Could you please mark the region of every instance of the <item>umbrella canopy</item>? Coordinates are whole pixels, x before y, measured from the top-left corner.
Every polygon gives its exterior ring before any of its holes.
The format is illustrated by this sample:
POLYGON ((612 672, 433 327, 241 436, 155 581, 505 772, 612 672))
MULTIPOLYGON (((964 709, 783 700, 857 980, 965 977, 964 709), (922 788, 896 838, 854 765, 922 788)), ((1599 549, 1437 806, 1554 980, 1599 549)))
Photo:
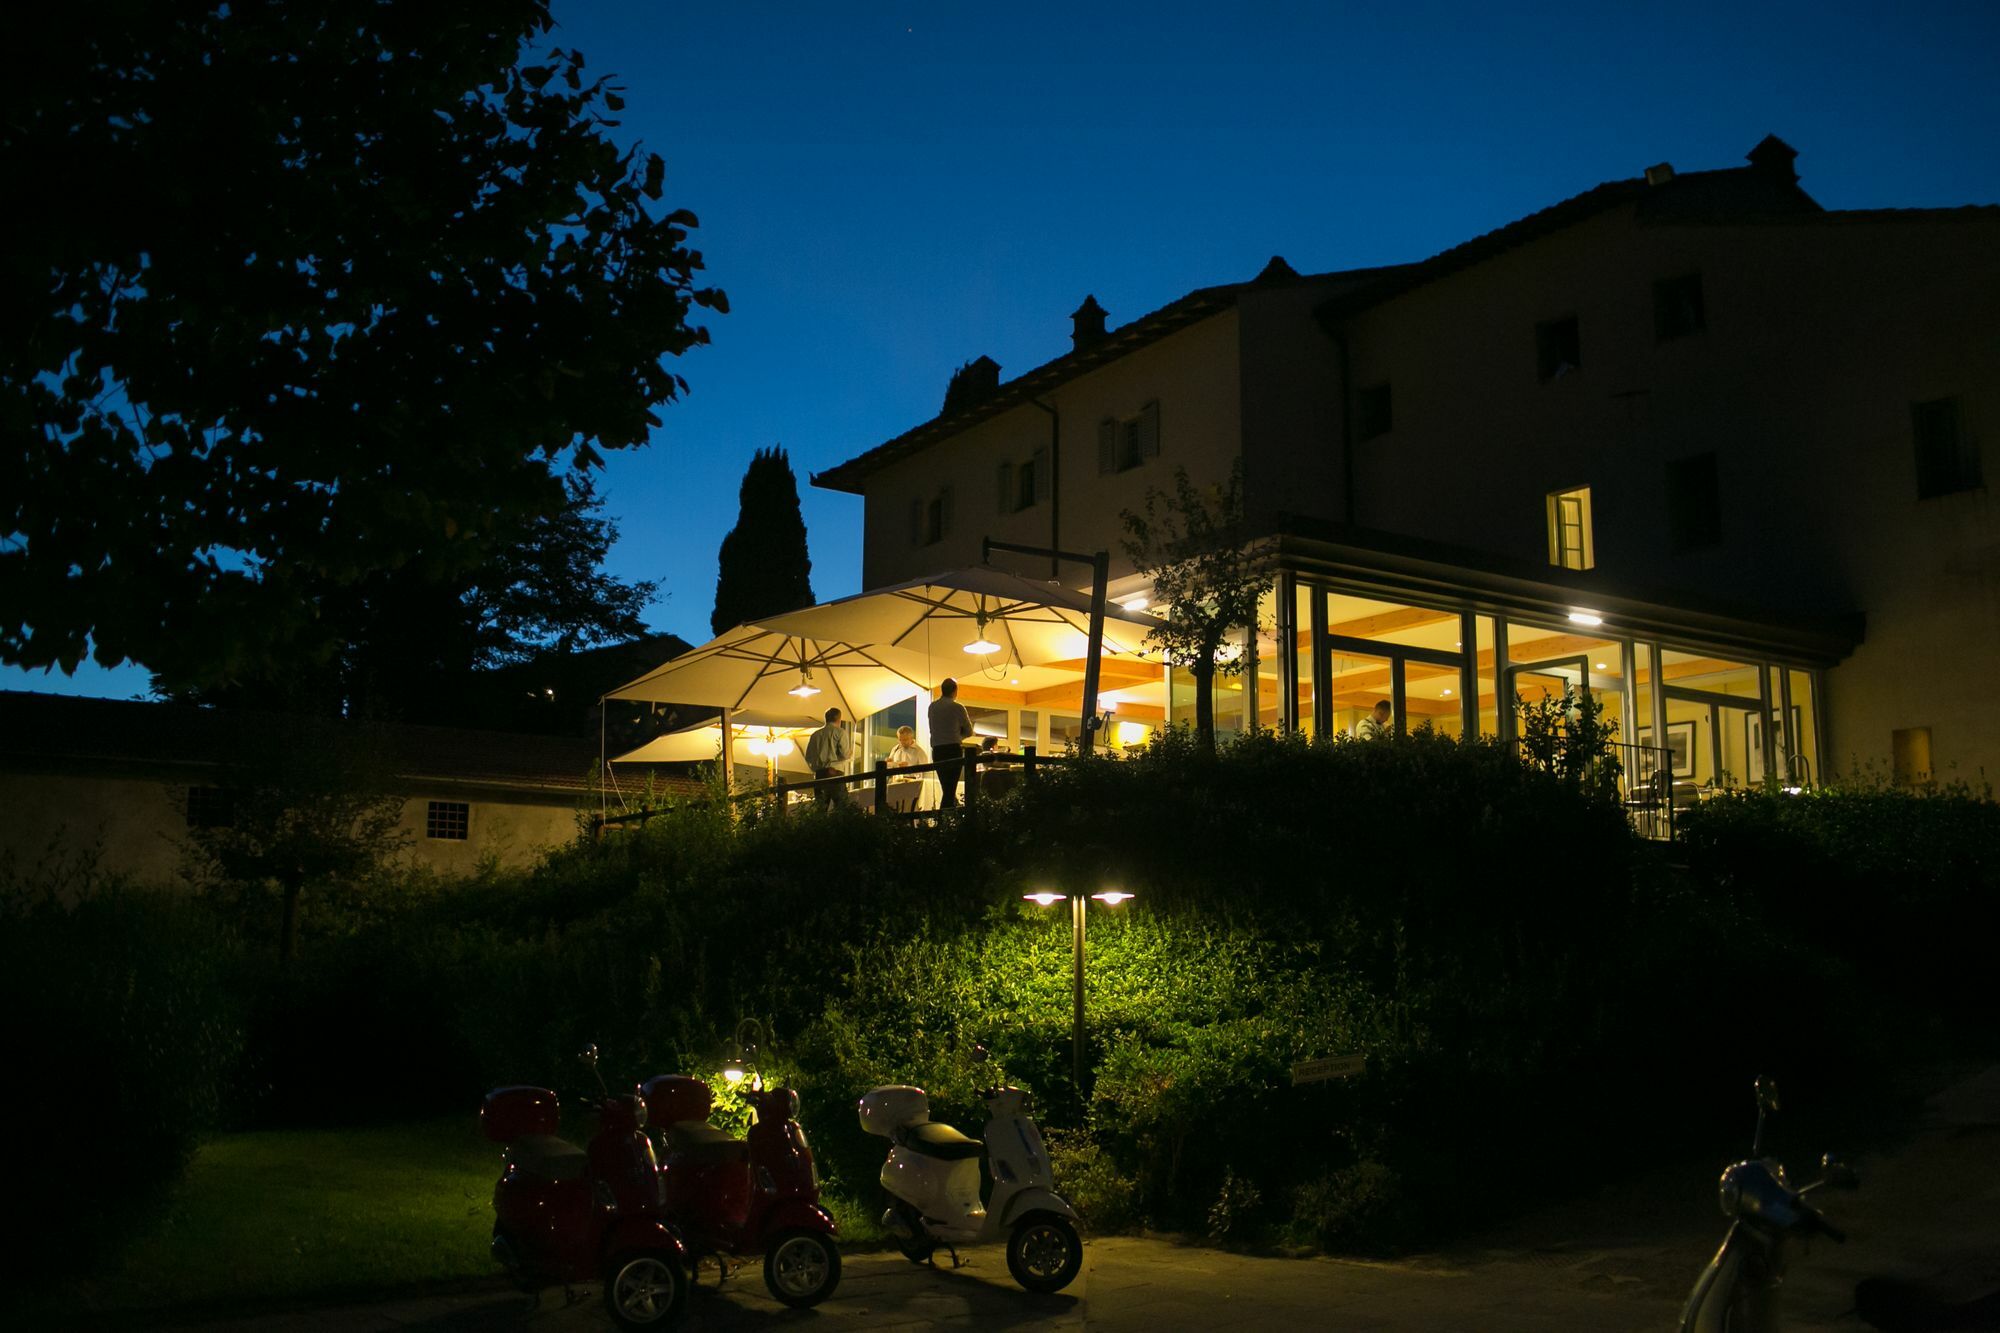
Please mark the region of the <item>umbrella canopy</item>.
MULTIPOLYGON (((806 737, 821 724, 819 718, 758 712, 732 713, 733 757, 737 763, 756 768, 772 759, 779 768, 806 771, 801 751, 806 737), (752 745, 762 745, 774 739, 789 739, 792 749, 775 757, 755 751, 752 745)), ((616 763, 663 763, 708 761, 720 757, 722 730, 719 719, 706 720, 664 734, 612 760, 616 763)))
MULTIPOLYGON (((1054 585, 983 566, 939 574, 765 619, 759 624, 791 634, 834 637, 920 654, 936 678, 1007 662, 1028 668, 1081 660, 1086 654, 1090 598, 1054 585), (996 645, 992 651, 971 652, 967 646, 981 642, 996 645)), ((1140 655, 1151 620, 1113 606, 1106 609, 1105 652, 1129 656, 1140 655)))
POLYGON ((839 707, 850 720, 863 718, 932 686, 928 666, 922 655, 843 634, 823 638, 759 625, 740 626, 608 693, 607 698, 703 705, 792 715, 822 715, 827 707, 839 707))

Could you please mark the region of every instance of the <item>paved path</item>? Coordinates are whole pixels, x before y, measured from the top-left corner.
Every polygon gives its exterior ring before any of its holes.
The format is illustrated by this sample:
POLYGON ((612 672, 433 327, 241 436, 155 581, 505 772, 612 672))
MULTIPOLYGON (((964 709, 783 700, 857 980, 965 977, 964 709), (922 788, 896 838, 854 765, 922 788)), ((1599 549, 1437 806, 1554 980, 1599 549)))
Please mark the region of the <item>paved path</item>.
MULTIPOLYGON (((1245 1256, 1151 1238, 1110 1237, 1087 1242, 1085 1269, 1069 1290, 1053 1296, 1030 1296, 1010 1282, 999 1246, 974 1248, 957 1271, 913 1267, 895 1253, 851 1254, 835 1297, 810 1313, 786 1310, 765 1293, 759 1265, 747 1264, 720 1290, 709 1267, 691 1301, 688 1330, 892 1330, 951 1329, 1165 1333, 1180 1329, 1301 1328, 1377 1333, 1657 1333, 1674 1328, 1680 1302, 1725 1229, 1713 1201, 1713 1180, 1677 1172, 1664 1182, 1551 1209, 1448 1252, 1394 1263, 1245 1256)), ((1869 1274, 1922 1279, 1947 1296, 1965 1297, 2000 1287, 2000 1067, 1936 1097, 1916 1138, 1893 1151, 1859 1159, 1863 1190, 1827 1196, 1826 1209, 1850 1232, 1851 1244, 1798 1247, 1785 1290, 1788 1333, 1863 1333, 1850 1305, 1854 1282, 1869 1274)), ((559 1292, 535 1302, 512 1292, 494 1291, 242 1318, 197 1326, 205 1333, 469 1333, 473 1330, 530 1333, 602 1333, 611 1328, 595 1290, 578 1289, 583 1299, 566 1307, 559 1292)))

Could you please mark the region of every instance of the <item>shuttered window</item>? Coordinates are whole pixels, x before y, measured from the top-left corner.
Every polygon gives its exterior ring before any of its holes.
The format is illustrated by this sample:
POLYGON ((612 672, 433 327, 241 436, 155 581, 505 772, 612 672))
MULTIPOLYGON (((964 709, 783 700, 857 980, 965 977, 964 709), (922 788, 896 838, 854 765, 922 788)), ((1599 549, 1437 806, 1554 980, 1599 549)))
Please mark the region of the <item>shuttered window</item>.
POLYGON ((1159 455, 1161 447, 1160 408, 1157 400, 1146 404, 1136 415, 1120 419, 1106 418, 1099 423, 1099 472, 1105 474, 1127 471, 1159 455))

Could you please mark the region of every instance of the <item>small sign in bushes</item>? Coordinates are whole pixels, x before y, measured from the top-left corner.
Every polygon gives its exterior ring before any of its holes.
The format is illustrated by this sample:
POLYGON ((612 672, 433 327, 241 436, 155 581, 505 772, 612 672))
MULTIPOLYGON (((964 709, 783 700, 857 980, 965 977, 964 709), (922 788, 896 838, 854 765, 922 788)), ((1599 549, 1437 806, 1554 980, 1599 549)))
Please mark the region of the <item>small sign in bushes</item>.
POLYGON ((1318 1058, 1294 1064, 1291 1069, 1292 1083, 1296 1086, 1348 1077, 1362 1073, 1365 1069, 1366 1055, 1351 1054, 1318 1058))

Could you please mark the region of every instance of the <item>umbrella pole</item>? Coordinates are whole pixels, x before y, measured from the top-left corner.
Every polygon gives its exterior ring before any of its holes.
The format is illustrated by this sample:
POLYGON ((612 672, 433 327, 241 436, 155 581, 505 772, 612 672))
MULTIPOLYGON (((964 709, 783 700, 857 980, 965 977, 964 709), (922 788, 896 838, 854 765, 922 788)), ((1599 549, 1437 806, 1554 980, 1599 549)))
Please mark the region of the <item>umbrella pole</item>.
POLYGON ((720 719, 722 735, 721 760, 722 778, 726 795, 734 792, 733 731, 731 725, 731 709, 723 706, 720 719))

